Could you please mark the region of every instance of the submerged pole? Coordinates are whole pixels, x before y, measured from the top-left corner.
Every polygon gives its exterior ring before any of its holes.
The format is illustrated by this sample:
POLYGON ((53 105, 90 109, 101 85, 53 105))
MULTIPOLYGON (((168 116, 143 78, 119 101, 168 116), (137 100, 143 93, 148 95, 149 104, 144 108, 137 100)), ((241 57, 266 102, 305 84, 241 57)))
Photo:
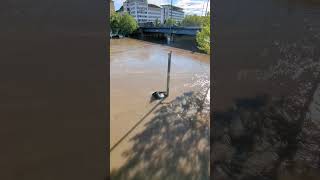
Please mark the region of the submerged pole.
POLYGON ((170 74, 171 62, 171 58, 172 52, 171 50, 168 54, 168 63, 167 78, 167 89, 166 93, 167 91, 167 96, 169 96, 169 90, 170 78, 170 74))

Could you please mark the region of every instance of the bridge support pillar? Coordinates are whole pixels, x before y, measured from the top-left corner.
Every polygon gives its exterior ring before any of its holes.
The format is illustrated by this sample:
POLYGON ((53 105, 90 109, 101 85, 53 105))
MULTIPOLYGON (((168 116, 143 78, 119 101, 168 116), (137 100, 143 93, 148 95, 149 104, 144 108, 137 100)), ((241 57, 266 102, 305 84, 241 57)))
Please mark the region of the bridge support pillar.
POLYGON ((140 31, 140 37, 143 38, 144 38, 144 34, 142 29, 138 30, 140 31))
POLYGON ((171 40, 171 36, 169 34, 165 34, 166 40, 167 40, 167 44, 170 44, 171 40))
POLYGON ((173 42, 173 34, 165 34, 165 36, 167 40, 167 44, 171 44, 169 43, 173 42))

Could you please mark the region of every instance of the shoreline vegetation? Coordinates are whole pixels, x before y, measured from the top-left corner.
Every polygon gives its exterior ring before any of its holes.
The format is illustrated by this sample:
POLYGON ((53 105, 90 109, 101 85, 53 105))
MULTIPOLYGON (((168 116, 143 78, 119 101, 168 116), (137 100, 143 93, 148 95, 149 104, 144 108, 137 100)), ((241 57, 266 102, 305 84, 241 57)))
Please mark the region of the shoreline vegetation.
MULTIPOLYGON (((169 19, 164 22, 164 24, 160 24, 158 19, 153 23, 151 24, 155 27, 166 27, 170 26, 191 27, 202 27, 201 31, 197 33, 196 38, 195 36, 197 48, 201 51, 209 55, 210 55, 210 12, 209 12, 204 16, 192 15, 188 15, 181 21, 183 22, 177 22, 173 19, 169 19)), ((110 25, 112 34, 115 34, 127 37, 131 35, 138 30, 139 26, 137 22, 132 16, 127 13, 120 14, 120 13, 115 12, 111 14, 110 19, 110 25)))

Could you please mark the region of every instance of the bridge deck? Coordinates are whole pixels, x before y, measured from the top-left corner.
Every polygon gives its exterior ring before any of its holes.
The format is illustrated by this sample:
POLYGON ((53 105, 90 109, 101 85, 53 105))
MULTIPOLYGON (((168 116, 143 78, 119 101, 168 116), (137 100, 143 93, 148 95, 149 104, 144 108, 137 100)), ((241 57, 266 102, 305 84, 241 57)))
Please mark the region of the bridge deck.
POLYGON ((141 28, 143 32, 159 33, 170 34, 172 32, 173 34, 186 35, 192 35, 194 36, 202 29, 197 27, 198 28, 188 27, 190 28, 182 27, 171 27, 173 28, 167 27, 141 27, 140 30, 141 28))

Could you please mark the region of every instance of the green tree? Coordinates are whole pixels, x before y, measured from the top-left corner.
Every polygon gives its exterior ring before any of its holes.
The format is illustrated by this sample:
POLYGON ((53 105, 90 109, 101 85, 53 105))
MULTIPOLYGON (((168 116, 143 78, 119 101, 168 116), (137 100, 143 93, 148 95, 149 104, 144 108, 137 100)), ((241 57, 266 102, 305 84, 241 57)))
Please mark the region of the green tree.
POLYGON ((118 33, 120 28, 121 15, 118 13, 113 13, 110 18, 110 26, 113 33, 118 33))
POLYGON ((135 31, 138 27, 138 25, 135 19, 127 13, 121 15, 118 13, 113 13, 110 18, 110 24, 112 32, 118 34, 126 35, 130 34, 135 31))
POLYGON ((207 53, 208 54, 210 54, 210 15, 206 15, 208 16, 203 17, 203 23, 201 32, 198 32, 196 36, 196 39, 198 46, 199 49, 207 53))
POLYGON ((203 16, 192 15, 189 15, 185 16, 182 22, 182 25, 186 27, 191 26, 202 26, 203 24, 203 16))
POLYGON ((125 13, 125 14, 121 16, 120 23, 120 29, 119 33, 123 35, 127 35, 133 33, 138 27, 138 25, 136 21, 132 16, 127 13, 125 13))
POLYGON ((165 21, 165 25, 168 26, 172 26, 176 24, 176 21, 173 19, 169 18, 165 21))
POLYGON ((209 25, 210 27, 210 12, 209 12, 205 15, 207 16, 202 16, 202 26, 209 25))

